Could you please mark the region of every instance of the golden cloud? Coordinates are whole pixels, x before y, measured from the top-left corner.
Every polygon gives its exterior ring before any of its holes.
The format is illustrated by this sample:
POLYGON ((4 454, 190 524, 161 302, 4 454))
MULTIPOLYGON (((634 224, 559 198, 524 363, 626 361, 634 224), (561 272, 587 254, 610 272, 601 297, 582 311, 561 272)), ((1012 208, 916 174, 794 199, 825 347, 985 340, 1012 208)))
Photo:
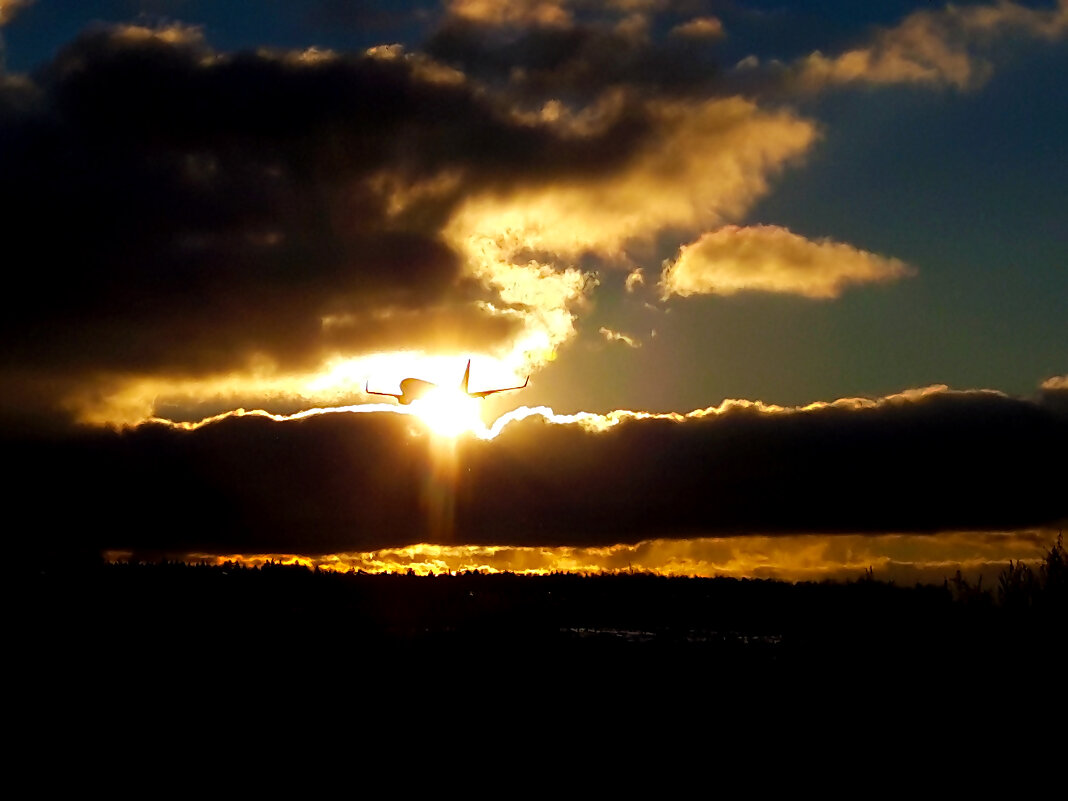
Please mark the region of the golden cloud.
POLYGON ((730 295, 743 291, 757 291, 796 294, 811 298, 836 298, 848 285, 889 282, 911 274, 913 270, 900 260, 881 256, 826 238, 810 240, 779 226, 759 225, 750 227, 727 226, 701 236, 697 241, 682 247, 676 262, 666 264, 660 283, 662 296, 704 294, 730 295))
MULTIPOLYGON (((202 29, 198 26, 176 23, 157 27, 148 27, 132 24, 115 26, 112 30, 112 35, 115 41, 129 43, 145 43, 156 42, 167 45, 207 48, 202 29)), ((211 58, 205 57, 203 64, 211 63, 211 58)))
POLYGON ((1012 2, 960 7, 950 5, 938 11, 919 11, 909 15, 897 26, 879 31, 871 43, 830 58, 817 51, 802 59, 797 66, 800 85, 811 89, 818 89, 828 85, 861 82, 877 84, 908 83, 941 84, 963 89, 971 88, 988 78, 993 68, 973 51, 997 38, 1012 34, 1045 39, 1056 39, 1068 33, 1068 2, 1062 0, 1055 9, 1033 9, 1012 2))
POLYGON ((671 30, 671 34, 688 38, 705 39, 717 39, 726 36, 721 20, 715 17, 697 17, 677 26, 671 30))
POLYGON ((525 188, 509 194, 474 195, 459 208, 449 227, 450 238, 461 250, 471 252, 471 243, 490 239, 510 249, 522 247, 572 258, 590 250, 605 255, 618 254, 629 240, 647 239, 666 228, 699 230, 712 223, 740 216, 769 190, 769 179, 807 151, 819 136, 815 123, 786 110, 768 111, 741 97, 691 102, 651 102, 647 109, 654 129, 644 148, 618 170, 599 176, 563 177, 547 185, 525 188))
MULTIPOLYGON (((651 102, 646 109, 654 129, 646 144, 622 168, 602 175, 567 177, 508 193, 495 192, 474 195, 460 205, 446 228, 446 240, 463 256, 469 274, 498 291, 503 301, 524 309, 529 323, 512 360, 536 367, 552 356, 556 348, 574 334, 574 310, 594 282, 571 263, 589 251, 606 258, 621 257, 628 243, 648 240, 666 228, 699 230, 709 224, 740 216, 768 191, 770 178, 809 149, 819 135, 814 123, 785 110, 767 111, 740 97, 695 102, 651 102)), ((613 113, 623 113, 621 100, 612 108, 600 107, 596 126, 587 116, 558 116, 574 137, 603 128, 613 113)))
MULTIPOLYGON (((390 44, 373 46, 367 49, 364 54, 370 58, 385 62, 395 61, 404 63, 411 71, 412 77, 425 83, 446 86, 458 86, 464 84, 467 79, 463 72, 437 61, 423 53, 409 52, 400 44, 390 44)), ((323 52, 313 48, 299 54, 301 60, 306 62, 322 56, 323 52)))
POLYGON ((572 16, 565 0, 451 0, 448 4, 448 11, 452 16, 469 21, 492 25, 526 25, 567 26, 572 22, 572 16))

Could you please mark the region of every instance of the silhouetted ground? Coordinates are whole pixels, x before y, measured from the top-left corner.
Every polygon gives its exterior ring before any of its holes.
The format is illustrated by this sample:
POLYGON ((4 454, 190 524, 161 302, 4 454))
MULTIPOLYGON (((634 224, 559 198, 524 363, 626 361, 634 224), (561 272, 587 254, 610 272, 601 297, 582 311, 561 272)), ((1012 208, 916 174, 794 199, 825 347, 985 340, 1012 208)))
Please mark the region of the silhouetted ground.
POLYGON ((212 692, 240 698, 245 692, 329 693, 361 687, 419 692, 458 686, 564 686, 579 694, 595 687, 707 688, 713 694, 735 686, 770 688, 806 677, 856 684, 880 680, 933 682, 1039 680, 1064 674, 1059 654, 1066 644, 1064 596, 1030 590, 1028 596, 996 595, 963 584, 906 588, 869 579, 848 583, 787 583, 765 580, 663 578, 651 575, 539 576, 465 574, 456 576, 336 574, 272 565, 260 569, 162 564, 100 564, 75 570, 44 570, 25 577, 13 607, 14 665, 30 684, 75 693, 212 692))

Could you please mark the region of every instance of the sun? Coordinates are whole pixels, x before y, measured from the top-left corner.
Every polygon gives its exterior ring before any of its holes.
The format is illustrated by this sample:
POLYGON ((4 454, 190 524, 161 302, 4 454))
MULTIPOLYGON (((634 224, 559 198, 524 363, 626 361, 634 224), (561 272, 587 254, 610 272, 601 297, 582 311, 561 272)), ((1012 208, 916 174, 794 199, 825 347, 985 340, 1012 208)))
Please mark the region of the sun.
POLYGON ((479 412, 479 401, 458 390, 441 387, 437 387, 411 404, 411 411, 418 417, 435 433, 442 436, 455 437, 463 433, 476 431, 484 427, 479 412))

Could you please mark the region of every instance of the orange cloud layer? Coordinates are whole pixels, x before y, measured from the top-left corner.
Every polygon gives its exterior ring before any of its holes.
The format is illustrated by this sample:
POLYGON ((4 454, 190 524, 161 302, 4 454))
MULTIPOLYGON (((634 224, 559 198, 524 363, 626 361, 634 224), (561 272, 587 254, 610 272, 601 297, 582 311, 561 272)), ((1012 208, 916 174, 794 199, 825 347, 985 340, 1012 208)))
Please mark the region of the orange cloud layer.
MULTIPOLYGON (((974 581, 981 574, 986 584, 1011 561, 1040 562, 1058 534, 1050 528, 1007 532, 945 532, 936 536, 904 534, 707 537, 684 540, 653 539, 635 544, 604 547, 525 547, 417 545, 403 548, 311 556, 294 554, 212 554, 197 552, 180 555, 185 561, 221 564, 228 561, 257 566, 272 561, 338 571, 403 572, 410 570, 422 575, 455 573, 469 570, 537 574, 556 572, 590 573, 639 571, 668 576, 759 578, 793 581, 855 579, 871 568, 876 578, 904 583, 939 582, 960 572, 974 581)), ((109 552, 112 562, 130 558, 130 552, 109 552)))

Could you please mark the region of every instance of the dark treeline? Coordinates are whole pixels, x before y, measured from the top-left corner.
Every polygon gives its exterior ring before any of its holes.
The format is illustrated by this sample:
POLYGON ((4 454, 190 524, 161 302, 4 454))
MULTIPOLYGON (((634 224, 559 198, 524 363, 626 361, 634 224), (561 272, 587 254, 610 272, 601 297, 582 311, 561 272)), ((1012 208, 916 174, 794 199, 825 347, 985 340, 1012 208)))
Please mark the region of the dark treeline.
POLYGON ((1009 564, 995 587, 974 586, 958 575, 941 585, 897 586, 868 574, 853 582, 788 583, 770 580, 669 578, 646 574, 520 576, 469 572, 457 575, 341 574, 273 564, 260 567, 188 565, 174 562, 101 564, 76 570, 43 570, 28 578, 13 618, 20 639, 17 660, 33 672, 81 672, 134 683, 220 679, 241 683, 265 675, 288 681, 333 678, 386 680, 398 670, 417 670, 440 680, 483 676, 660 679, 760 678, 808 671, 846 675, 914 675, 920 671, 1037 677, 1053 672, 1068 637, 1068 560, 1059 541, 1040 565, 1009 564))

